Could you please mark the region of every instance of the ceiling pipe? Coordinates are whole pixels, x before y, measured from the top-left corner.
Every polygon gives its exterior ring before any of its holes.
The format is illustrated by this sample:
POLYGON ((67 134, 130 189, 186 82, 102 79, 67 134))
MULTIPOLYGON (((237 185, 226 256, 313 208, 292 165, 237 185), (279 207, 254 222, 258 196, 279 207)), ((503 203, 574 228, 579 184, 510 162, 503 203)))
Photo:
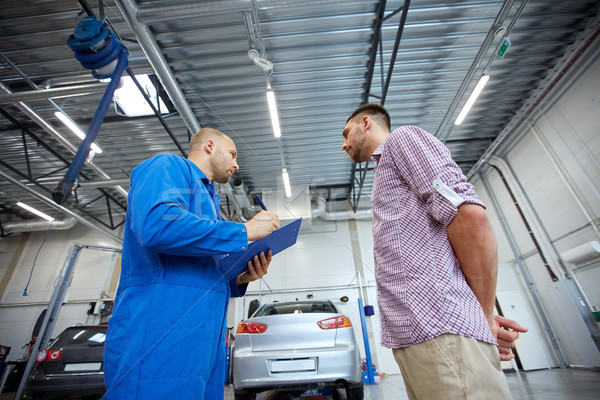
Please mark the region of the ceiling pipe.
POLYGON ((140 46, 147 58, 176 109, 182 118, 188 129, 192 134, 196 133, 201 127, 181 89, 163 54, 154 37, 145 23, 143 23, 139 17, 139 9, 134 0, 118 0, 116 3, 121 13, 135 34, 140 46))
POLYGON ((128 178, 124 179, 114 179, 104 180, 82 181, 77 182, 79 187, 86 188, 92 188, 107 187, 114 186, 127 185, 131 182, 128 178))
POLYGON ((355 219, 355 220, 372 219, 373 217, 372 213, 372 209, 363 209, 355 211, 349 210, 342 211, 328 212, 324 212, 319 218, 329 221, 335 221, 355 219))
POLYGON ((99 93, 103 93, 106 89, 106 83, 99 82, 97 83, 92 83, 66 87, 43 89, 28 91, 16 92, 0 94, 0 104, 17 103, 15 102, 34 100, 41 100, 53 98, 57 98, 79 96, 99 93))
POLYGON ((456 94, 450 105, 435 134, 436 138, 441 138, 441 141, 445 143, 448 137, 450 132, 448 132, 442 137, 442 133, 446 127, 453 115, 466 90, 469 86, 483 59, 491 46, 493 41, 496 36, 496 32, 503 23, 515 1, 513 0, 506 0, 502 6, 495 20, 492 24, 480 48, 456 94))
POLYGON ((246 222, 251 218, 247 218, 244 212, 244 208, 242 206, 239 202, 238 196, 234 195, 231 180, 229 183, 223 184, 215 183, 215 190, 220 193, 227 203, 230 199, 238 218, 240 222, 246 222))
MULTIPOLYGON (((209 14, 217 14, 248 11, 252 10, 252 3, 248 0, 206 0, 199 2, 193 2, 187 1, 176 3, 170 1, 167 5, 149 6, 143 6, 138 9, 138 18, 145 23, 150 23, 183 18, 191 18, 209 14)), ((332 1, 314 0, 263 0, 256 2, 259 9, 268 9, 281 7, 304 6, 320 3, 332 3, 332 1)))
POLYGON ((0 177, 1 177, 14 184, 45 203, 50 206, 61 211, 67 215, 75 219, 79 222, 88 227, 99 232, 120 244, 122 244, 122 239, 108 232, 96 225, 90 222, 68 209, 55 203, 52 199, 48 198, 32 189, 31 188, 1 171, 0 172, 0 177))
POLYGON ((326 211, 326 199, 322 196, 317 196, 316 201, 317 205, 312 208, 311 212, 312 218, 319 218, 323 219, 327 221, 337 221, 355 219, 363 220, 364 219, 372 219, 372 209, 363 209, 355 211, 350 210, 338 211, 326 211))
POLYGON ((55 220, 51 222, 50 221, 35 219, 37 220, 31 220, 12 222, 6 222, 2 224, 3 229, 6 234, 10 234, 39 231, 45 231, 51 228, 51 230, 69 230, 77 224, 77 220, 71 216, 63 220, 55 220))
MULTIPOLYGON (((127 178, 123 179, 116 179, 98 180, 82 181, 78 181, 77 187, 86 188, 95 188, 110 187, 124 185, 128 185, 131 181, 127 178)), ((51 180, 43 182, 49 186, 52 186, 58 184, 58 181, 49 181, 51 180)))
POLYGON ((312 219, 321 217, 326 211, 326 200, 324 196, 320 195, 319 194, 316 198, 316 206, 312 207, 311 212, 312 219))

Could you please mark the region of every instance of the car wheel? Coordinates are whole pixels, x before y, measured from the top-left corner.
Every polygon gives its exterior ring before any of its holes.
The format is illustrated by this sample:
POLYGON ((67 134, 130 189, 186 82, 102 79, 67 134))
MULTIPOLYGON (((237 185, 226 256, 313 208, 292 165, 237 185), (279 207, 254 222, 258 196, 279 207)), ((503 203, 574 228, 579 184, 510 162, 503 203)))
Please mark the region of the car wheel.
POLYGON ((256 393, 249 392, 244 390, 235 390, 234 392, 234 396, 235 400, 255 400, 256 398, 256 393))
POLYGON ((364 396, 364 388, 362 383, 360 384, 351 386, 351 385, 347 386, 346 391, 346 396, 348 400, 363 400, 364 396))

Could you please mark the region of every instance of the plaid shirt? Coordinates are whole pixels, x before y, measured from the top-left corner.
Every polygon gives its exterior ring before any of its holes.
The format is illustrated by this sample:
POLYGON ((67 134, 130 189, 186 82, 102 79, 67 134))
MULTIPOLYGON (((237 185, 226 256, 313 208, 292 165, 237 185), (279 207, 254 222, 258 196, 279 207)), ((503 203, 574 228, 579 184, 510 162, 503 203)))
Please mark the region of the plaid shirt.
POLYGON ((458 334, 491 343, 495 343, 487 322, 479 303, 465 279, 448 237, 446 228, 457 212, 457 206, 464 202, 478 204, 484 206, 458 166, 451 158, 449 150, 436 138, 418 127, 404 126, 393 131, 375 151, 371 159, 376 165, 372 200, 375 270, 381 319, 382 343, 386 347, 395 348, 413 345, 446 333, 458 334))

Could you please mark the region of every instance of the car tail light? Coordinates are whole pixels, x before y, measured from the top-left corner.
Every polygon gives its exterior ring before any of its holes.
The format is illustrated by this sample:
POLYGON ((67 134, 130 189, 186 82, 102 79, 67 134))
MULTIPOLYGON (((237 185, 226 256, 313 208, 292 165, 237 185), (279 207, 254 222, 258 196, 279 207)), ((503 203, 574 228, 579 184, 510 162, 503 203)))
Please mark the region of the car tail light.
POLYGON ((48 352, 46 351, 48 350, 41 350, 43 351, 39 351, 36 358, 36 362, 40 363, 46 360, 48 352))
POLYGON ((61 359, 61 352, 58 350, 51 351, 45 350, 41 350, 38 354, 36 358, 36 362, 40 363, 46 361, 53 361, 61 359))
POLYGON ((256 334, 264 333, 267 329, 268 325, 260 323, 254 322, 242 322, 238 325, 237 332, 237 333, 241 333, 256 334))
POLYGON ((340 316, 336 317, 327 319, 317 322, 320 328, 325 330, 330 329, 334 329, 348 327, 352 326, 350 321, 348 317, 344 316, 340 316))

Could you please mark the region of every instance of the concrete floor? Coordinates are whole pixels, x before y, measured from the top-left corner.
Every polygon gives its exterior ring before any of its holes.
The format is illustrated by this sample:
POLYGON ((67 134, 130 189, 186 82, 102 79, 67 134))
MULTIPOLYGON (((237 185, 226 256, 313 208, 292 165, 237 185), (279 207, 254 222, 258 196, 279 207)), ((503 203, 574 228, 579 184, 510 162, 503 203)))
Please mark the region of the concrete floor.
MULTIPOLYGON (((506 372, 508 382, 514 400, 598 400, 600 396, 600 371, 595 371, 567 369, 569 370, 554 369, 523 372, 506 372)), ((372 386, 365 385, 365 400, 408 400, 401 375, 388 375, 380 383, 372 386)), ((307 400, 313 399, 330 400, 332 396, 299 397, 295 398, 288 395, 272 391, 259 393, 256 400, 294 400, 298 399, 307 400)), ((225 389, 225 400, 234 400, 233 389, 229 384, 225 389)), ((342 400, 347 399, 341 390, 340 395, 342 400)))
MULTIPOLYGON (((598 400, 600 396, 600 371, 580 370, 571 369, 565 370, 553 369, 524 372, 506 372, 507 377, 511 391, 514 400, 598 400)), ((408 400, 401 375, 388 375, 380 383, 372 386, 366 385, 364 400, 408 400)), ((333 396, 318 396, 293 398, 286 394, 270 391, 259 393, 256 400, 332 400, 333 396)), ((234 400, 233 388, 229 384, 225 388, 225 400, 234 400)), ((0 400, 13 400, 15 393, 0 393, 0 400)), ((340 399, 346 400, 345 394, 340 391, 340 399)))

